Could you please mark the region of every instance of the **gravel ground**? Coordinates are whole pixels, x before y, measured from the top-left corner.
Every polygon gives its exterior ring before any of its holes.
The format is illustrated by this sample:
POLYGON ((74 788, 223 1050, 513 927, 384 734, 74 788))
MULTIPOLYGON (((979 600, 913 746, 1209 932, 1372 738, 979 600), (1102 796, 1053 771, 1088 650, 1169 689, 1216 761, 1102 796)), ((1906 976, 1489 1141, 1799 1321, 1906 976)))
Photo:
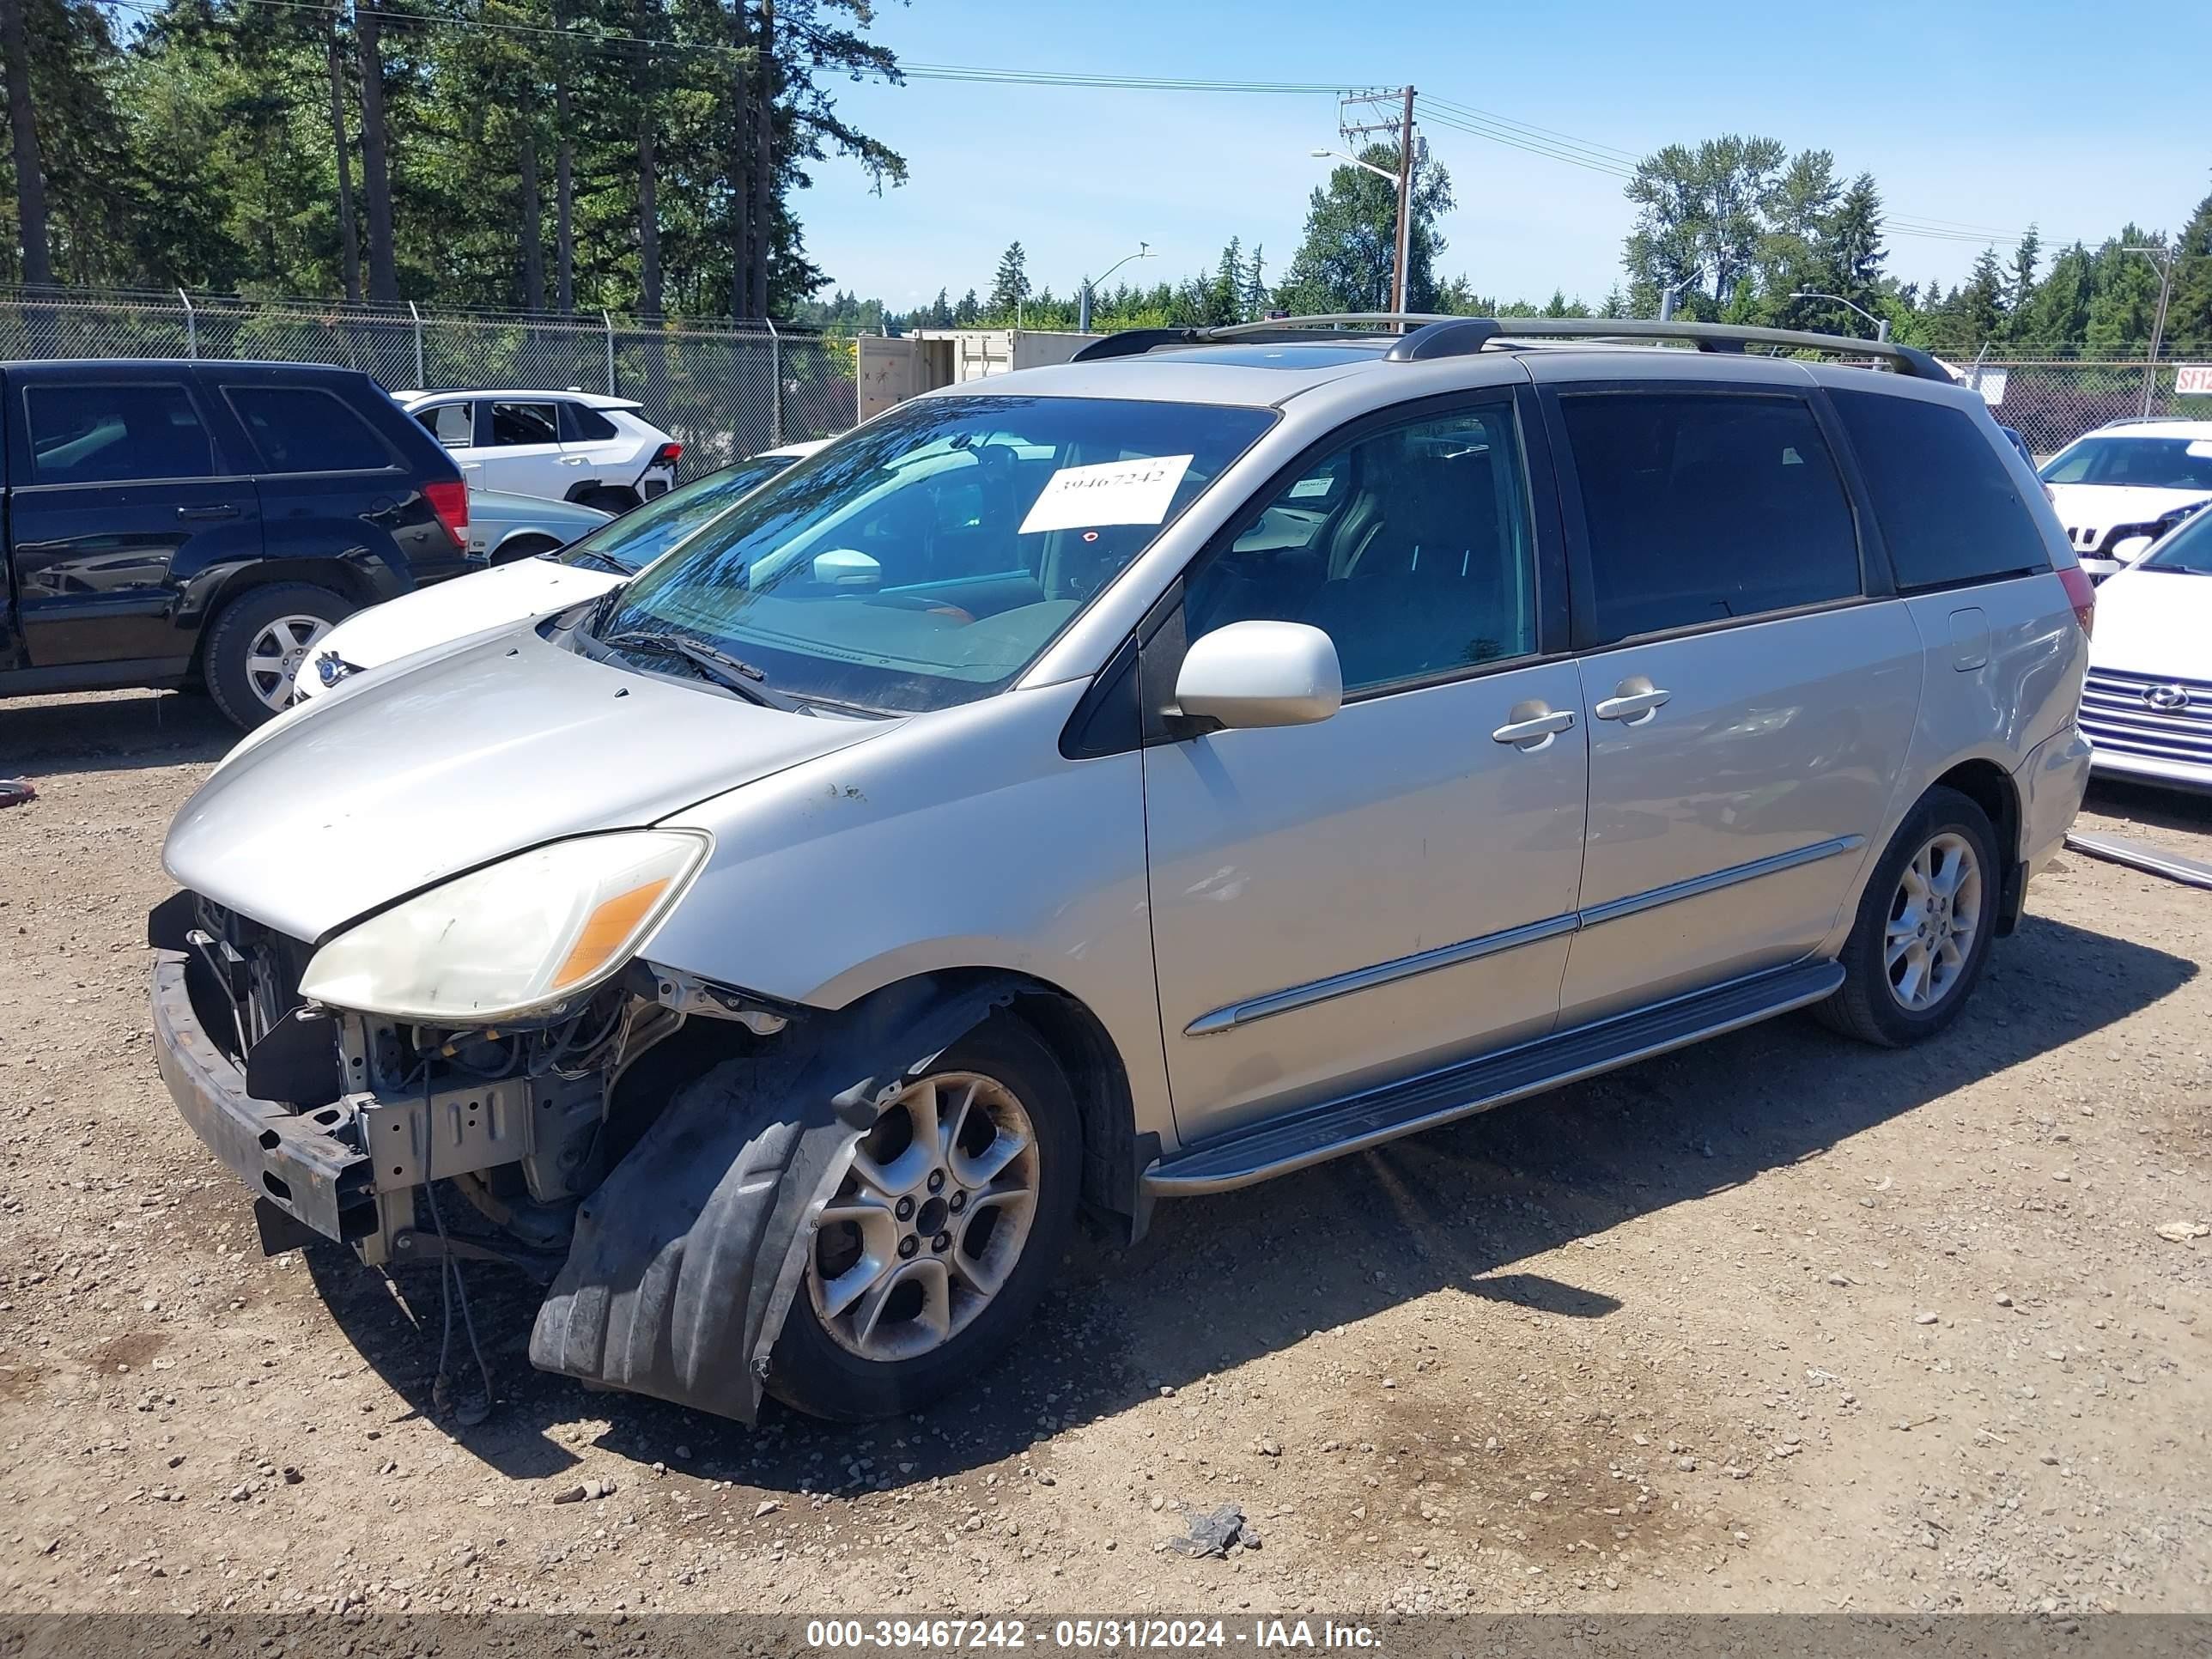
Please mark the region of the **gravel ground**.
MULTIPOLYGON (((2069 854, 2037 881, 2029 916, 1951 1034, 1920 1051, 1877 1054, 1795 1017, 1250 1192, 1169 1206, 1135 1251, 1085 1242, 1016 1357, 925 1417, 828 1431, 774 1408, 754 1431, 536 1374, 524 1358, 532 1299, 494 1268, 471 1269, 471 1310, 501 1405, 475 1427, 441 1419, 434 1391, 442 1321, 435 1273, 382 1277, 339 1251, 259 1256, 246 1197, 174 1115, 150 1054, 142 917, 167 889, 156 857, 165 824, 227 741, 204 702, 122 694, 0 705, 0 771, 27 770, 41 798, 1 813, 0 1186, 0 1609, 303 1610, 1217 1611, 2212 1610, 2212 1374, 2206 1366, 2208 1239, 2161 1237, 2212 1217, 2206 1114, 2212 1070, 2212 896, 2069 854), (1260 1542, 1212 1560, 1166 1551, 1189 1516, 1239 1504, 1260 1542)), ((2212 856, 2212 803, 2100 788, 2085 819, 2212 856)))

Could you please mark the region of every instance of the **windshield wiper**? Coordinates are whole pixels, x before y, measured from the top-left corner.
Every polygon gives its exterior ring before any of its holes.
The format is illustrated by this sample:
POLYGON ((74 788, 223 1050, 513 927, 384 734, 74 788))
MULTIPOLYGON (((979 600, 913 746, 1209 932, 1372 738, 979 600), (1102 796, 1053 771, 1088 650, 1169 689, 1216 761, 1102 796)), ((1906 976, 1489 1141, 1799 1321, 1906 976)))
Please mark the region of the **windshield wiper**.
POLYGON ((681 656, 705 678, 754 702, 784 712, 811 713, 804 704, 764 690, 765 672, 758 667, 708 645, 680 635, 647 629, 629 629, 600 640, 600 643, 614 648, 639 648, 681 656))
POLYGON ((635 574, 635 568, 620 562, 610 555, 588 549, 573 549, 548 554, 544 556, 579 568, 591 568, 626 578, 635 574))

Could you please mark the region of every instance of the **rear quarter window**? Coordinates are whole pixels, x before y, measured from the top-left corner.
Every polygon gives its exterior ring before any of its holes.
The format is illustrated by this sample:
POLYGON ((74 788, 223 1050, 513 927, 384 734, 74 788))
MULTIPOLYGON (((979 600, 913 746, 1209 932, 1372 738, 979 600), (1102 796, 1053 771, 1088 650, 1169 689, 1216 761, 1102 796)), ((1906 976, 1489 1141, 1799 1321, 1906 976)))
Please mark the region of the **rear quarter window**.
POLYGON ((382 439, 344 400, 318 386, 229 386, 224 393, 264 459, 266 471, 277 473, 381 471, 394 465, 394 458, 382 439))
POLYGON ((2050 568, 2050 554, 2007 466, 1969 414, 1942 404, 1879 392, 1838 391, 1830 394, 1855 450, 1900 591, 1909 592, 2014 575, 2050 568))
POLYGON ((596 410, 579 404, 562 404, 559 409, 563 428, 561 434, 563 439, 582 441, 602 441, 616 439, 619 431, 613 422, 596 410))

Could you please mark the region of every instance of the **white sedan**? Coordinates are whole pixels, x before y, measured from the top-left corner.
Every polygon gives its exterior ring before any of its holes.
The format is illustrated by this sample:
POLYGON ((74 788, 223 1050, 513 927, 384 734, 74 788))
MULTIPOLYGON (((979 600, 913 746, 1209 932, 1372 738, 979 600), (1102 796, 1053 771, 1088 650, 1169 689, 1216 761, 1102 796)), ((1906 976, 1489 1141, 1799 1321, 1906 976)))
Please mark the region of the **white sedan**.
POLYGON ((2165 785, 2212 790, 2212 507, 2206 507, 2160 539, 2140 560, 2108 578, 2098 588, 2090 667, 2080 714, 2081 726, 2093 745, 2093 769, 2099 774, 2165 785))
POLYGON ((308 700, 352 675, 476 633, 555 612, 618 586, 779 473, 823 447, 817 441, 784 446, 700 477, 602 526, 557 552, 519 560, 412 592, 356 613, 322 637, 294 678, 295 700, 308 700))
POLYGON ((2099 581, 2144 556, 2152 544, 2212 495, 2212 422, 2161 416, 2112 422, 2079 438, 2045 465, 2039 474, 2083 569, 2099 581))

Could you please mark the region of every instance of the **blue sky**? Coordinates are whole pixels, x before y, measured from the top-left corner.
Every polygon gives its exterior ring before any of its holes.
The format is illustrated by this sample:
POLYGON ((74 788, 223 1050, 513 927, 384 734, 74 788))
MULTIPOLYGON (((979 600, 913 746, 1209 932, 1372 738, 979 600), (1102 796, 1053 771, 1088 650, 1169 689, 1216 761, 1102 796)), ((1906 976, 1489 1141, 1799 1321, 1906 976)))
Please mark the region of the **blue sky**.
MULTIPOLYGON (((1419 87, 1423 94, 1633 154, 1734 131, 1833 151, 1839 174, 1872 170, 1893 214, 2017 233, 2035 221, 2046 243, 2102 238, 2127 221, 2174 230, 2212 185, 2212 124, 2204 118, 2203 78, 2212 60, 2212 7, 2200 0, 2088 4, 2032 0, 1673 8, 1582 0, 1570 9, 1445 0, 1350 7, 1310 0, 1129 0, 1069 6, 1054 0, 881 0, 876 35, 909 62, 1121 75, 1419 87)), ((1298 241, 1308 192, 1323 174, 1310 149, 1338 143, 1330 96, 1110 91, 915 80, 902 87, 836 83, 842 111, 908 156, 911 182, 875 198, 857 167, 833 161, 797 201, 812 255, 840 286, 902 308, 989 281, 1001 249, 1017 237, 1028 247, 1032 281, 1061 294, 1148 240, 1157 257, 1121 274, 1177 277, 1211 264, 1231 234, 1263 245, 1276 274, 1298 241)), ((1613 281, 1631 214, 1618 179, 1439 125, 1423 128, 1456 194, 1442 266, 1502 299, 1546 297, 1556 285, 1595 302, 1613 281)), ((1981 244, 1893 232, 1890 268, 1909 278, 1957 281, 1981 244)))

